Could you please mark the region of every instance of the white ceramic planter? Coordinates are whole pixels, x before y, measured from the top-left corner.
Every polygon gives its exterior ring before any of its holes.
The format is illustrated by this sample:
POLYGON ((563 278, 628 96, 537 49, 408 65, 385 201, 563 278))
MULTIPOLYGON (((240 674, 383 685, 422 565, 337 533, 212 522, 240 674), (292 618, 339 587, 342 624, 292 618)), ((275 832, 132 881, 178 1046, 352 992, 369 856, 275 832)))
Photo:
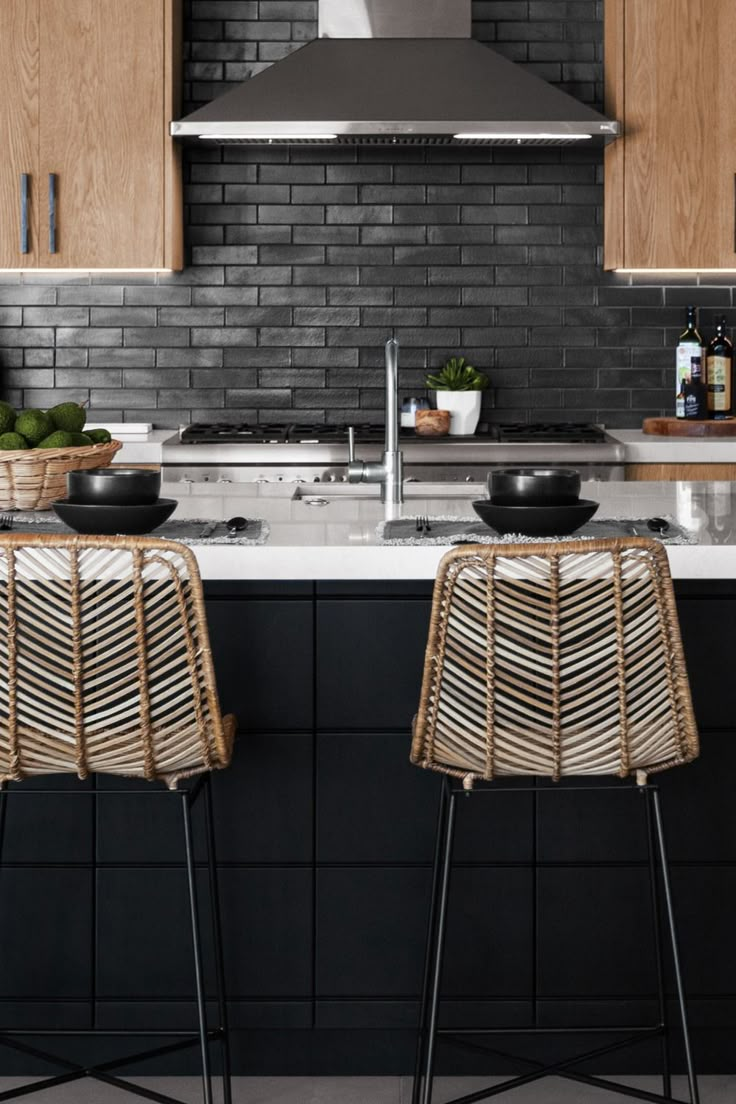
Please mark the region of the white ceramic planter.
POLYGON ((448 410, 451 414, 450 435, 471 435, 475 432, 480 417, 482 396, 482 391, 435 391, 437 409, 448 410))

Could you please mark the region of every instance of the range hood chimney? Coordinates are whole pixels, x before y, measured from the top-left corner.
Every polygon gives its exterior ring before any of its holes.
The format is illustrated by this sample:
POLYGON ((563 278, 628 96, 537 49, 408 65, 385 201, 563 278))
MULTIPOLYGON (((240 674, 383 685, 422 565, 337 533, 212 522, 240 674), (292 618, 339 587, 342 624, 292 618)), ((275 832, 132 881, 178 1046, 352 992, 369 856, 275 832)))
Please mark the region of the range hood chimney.
POLYGON ((619 125, 471 38, 471 0, 319 0, 319 38, 170 127, 173 135, 221 143, 487 145, 566 144, 617 135, 619 125))

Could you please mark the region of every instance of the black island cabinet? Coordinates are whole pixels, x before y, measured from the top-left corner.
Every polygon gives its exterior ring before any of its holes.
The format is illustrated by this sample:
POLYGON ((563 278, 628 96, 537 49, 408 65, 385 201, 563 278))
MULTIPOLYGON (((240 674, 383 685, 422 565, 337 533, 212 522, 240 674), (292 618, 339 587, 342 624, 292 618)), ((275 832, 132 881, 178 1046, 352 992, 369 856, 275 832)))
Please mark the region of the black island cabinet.
MULTIPOLYGON (((410 726, 418 701, 431 599, 431 582, 207 582, 205 596, 222 706, 240 719, 233 766, 215 778, 218 848, 235 1073, 243 1074, 392 1074, 411 1073, 440 778, 409 765, 410 726)), ((648 1023, 657 1017, 642 800, 631 785, 598 794, 540 781, 526 793, 509 781, 494 784, 493 796, 460 802, 444 985, 444 1020, 460 1027, 648 1023)), ((0 1015, 15 1026, 188 1026, 195 1021, 186 927, 180 920, 187 899, 175 808, 140 798, 74 801, 53 795, 9 804, 0 914, 0 1015)), ((736 722, 733 644, 736 639, 736 582, 678 582, 678 604, 702 745, 698 762, 660 776, 698 1065, 701 1071, 736 1072, 736 952, 732 930, 736 906, 736 722)), ((438 1064, 447 1072, 508 1072, 508 1065, 443 1046, 438 1064)), ((658 1072, 657 1043, 617 1054, 601 1072, 658 1072)), ((140 1072, 192 1073, 195 1059, 178 1056, 140 1072)), ((36 1072, 28 1059, 0 1050, 1 1073, 36 1072)), ((533 1058, 557 1056, 561 1042, 553 1036, 525 1049, 533 1058)), ((100 778, 89 785, 124 790, 125 782, 100 778)))

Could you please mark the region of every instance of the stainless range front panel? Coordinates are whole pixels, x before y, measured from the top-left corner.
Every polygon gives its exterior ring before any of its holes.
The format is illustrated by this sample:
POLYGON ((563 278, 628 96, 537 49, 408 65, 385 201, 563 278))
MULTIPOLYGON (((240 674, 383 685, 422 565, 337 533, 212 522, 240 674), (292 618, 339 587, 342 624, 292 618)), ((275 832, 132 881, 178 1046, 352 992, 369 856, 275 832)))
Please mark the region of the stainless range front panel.
MULTIPOLYGON (((441 439, 401 438, 406 479, 424 482, 482 482, 490 470, 502 466, 570 466, 579 470, 584 478, 622 479, 624 475, 624 446, 607 436, 597 443, 490 441, 477 438, 441 439)), ((347 479, 347 440, 248 443, 238 442, 184 443, 177 434, 163 444, 163 475, 167 482, 281 482, 288 483, 341 482, 347 479)), ((368 461, 380 461, 383 443, 371 441, 361 444, 361 456, 368 461)))

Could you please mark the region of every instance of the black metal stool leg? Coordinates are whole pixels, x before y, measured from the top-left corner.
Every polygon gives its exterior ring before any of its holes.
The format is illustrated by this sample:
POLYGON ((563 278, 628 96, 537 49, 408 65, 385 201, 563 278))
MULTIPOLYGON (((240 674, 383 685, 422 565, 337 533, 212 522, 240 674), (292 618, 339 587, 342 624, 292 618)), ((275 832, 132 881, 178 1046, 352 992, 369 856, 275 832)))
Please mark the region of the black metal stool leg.
POLYGON ((216 860, 216 848, 211 789, 211 781, 208 776, 204 789, 205 812, 207 824, 207 854, 212 916, 213 937, 216 977, 222 1063, 223 1091, 224 1104, 231 1104, 232 1098, 228 1019, 225 982, 224 958, 223 953, 219 888, 216 860))
POLYGON ((448 894, 451 868, 456 804, 456 793, 450 788, 441 874, 440 897, 433 960, 431 970, 431 988, 430 1007, 422 1099, 422 1104, 431 1104, 433 1088, 433 1077, 439 1001, 446 928, 448 894))
POLYGON ((691 1104, 699 1104, 699 1093, 692 1055, 688 1020, 679 954, 666 848, 663 823, 660 806, 658 788, 652 787, 650 791, 654 815, 664 894, 666 914, 668 922, 678 1000, 686 1061, 689 1090, 691 1104))
POLYGON ((195 869, 193 851, 190 802, 188 793, 184 790, 181 796, 185 841, 187 877, 194 958, 196 991, 202 1068, 203 1092, 205 1104, 213 1104, 206 1014, 206 1006, 202 960, 202 953, 199 926, 195 869))
POLYGON ((651 807, 651 790, 647 787, 644 793, 645 801, 648 856, 655 956, 656 961, 659 1021, 664 1028, 661 1040, 662 1072, 662 1092, 665 1097, 672 1097, 669 1029, 664 974, 664 961, 661 926, 661 908, 656 861, 656 844, 651 807))
POLYGON ((6 784, 0 785, 0 868, 2 865, 7 810, 8 794, 6 784))
POLYGON ((440 869, 445 833, 445 823, 448 783, 444 777, 441 782, 437 822, 430 905, 425 954, 415 1066, 411 1104, 419 1104, 422 1081, 422 1070, 424 1059, 426 1040, 431 968, 440 884, 440 869))

